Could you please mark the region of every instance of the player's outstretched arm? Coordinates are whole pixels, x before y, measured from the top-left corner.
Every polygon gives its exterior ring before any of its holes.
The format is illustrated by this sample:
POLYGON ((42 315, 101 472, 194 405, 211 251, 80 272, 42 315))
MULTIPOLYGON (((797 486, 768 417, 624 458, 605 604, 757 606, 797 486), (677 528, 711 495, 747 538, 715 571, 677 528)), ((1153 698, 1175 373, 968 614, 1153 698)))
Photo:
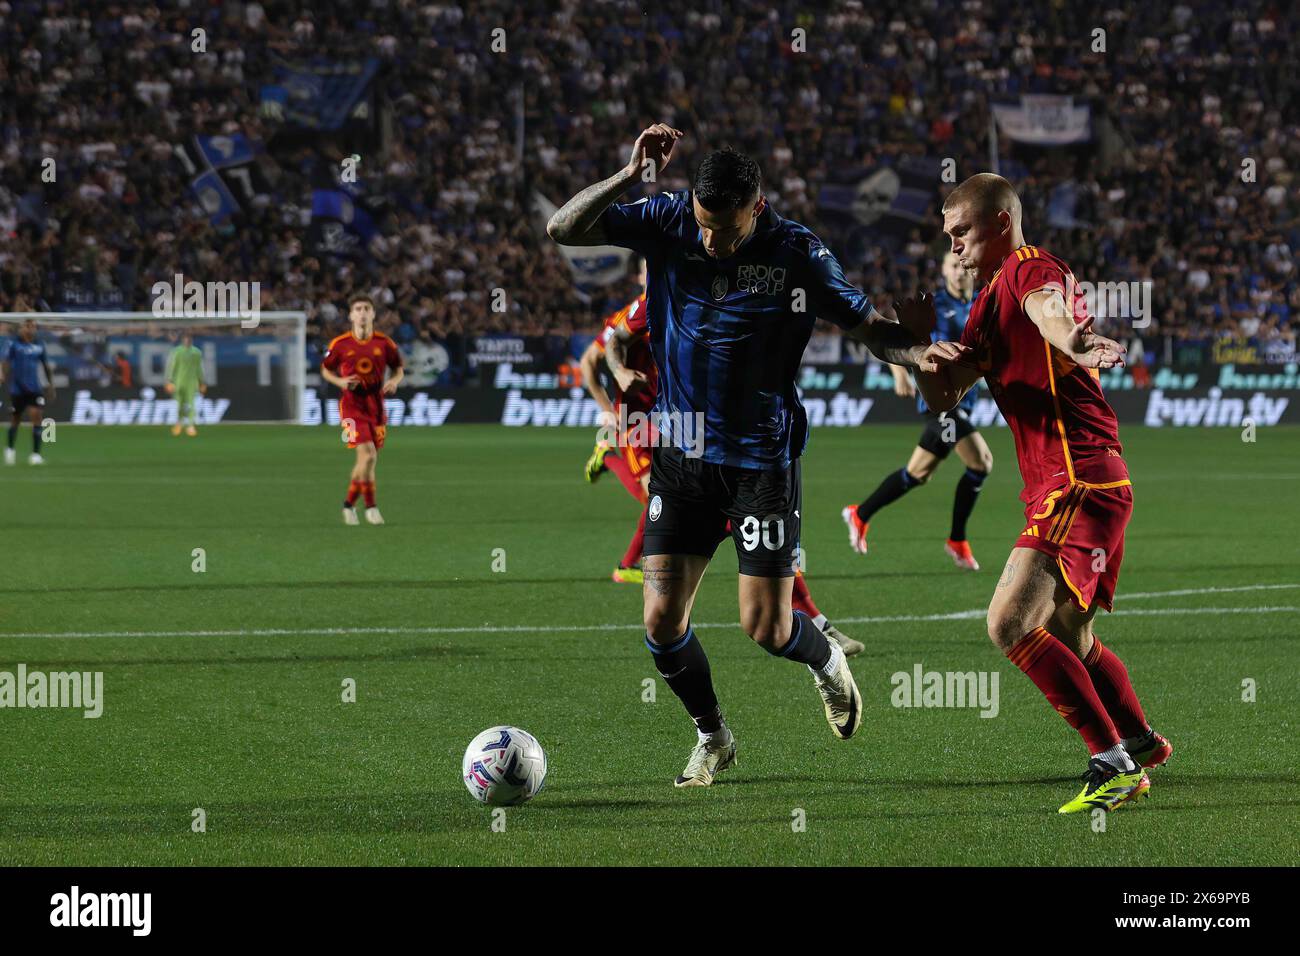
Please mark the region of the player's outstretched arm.
POLYGON ((1091 331, 1094 319, 1090 315, 1077 323, 1058 289, 1043 288, 1027 295, 1024 300, 1025 312, 1050 344, 1082 367, 1102 369, 1123 366, 1126 348, 1120 343, 1091 331))
POLYGON ((895 365, 889 365, 894 381, 894 390, 896 395, 908 398, 915 397, 917 389, 910 374, 905 368, 895 365))
POLYGON ((644 373, 627 367, 628 347, 633 337, 630 330, 621 323, 614 326, 614 330, 605 346, 605 355, 606 363, 620 390, 626 394, 633 393, 647 384, 647 379, 644 373))
POLYGON ((598 337, 588 345, 580 359, 580 363, 584 385, 588 393, 600 408, 602 417, 607 416, 612 419, 614 414, 614 408, 608 396, 598 380, 597 375, 598 365, 602 355, 598 337))
POLYGON ((966 394, 978 381, 981 376, 980 370, 963 364, 953 363, 940 368, 934 372, 917 371, 916 375, 917 387, 928 408, 935 412, 947 412, 958 406, 966 394))
POLYGON ((547 235, 561 245, 576 246, 604 245, 608 240, 599 224, 600 216, 640 175, 647 163, 653 163, 656 174, 664 168, 670 160, 677 140, 683 135, 681 131, 663 124, 654 124, 643 131, 636 141, 628 164, 614 176, 585 188, 556 211, 547 224, 547 235))
POLYGON ((966 351, 964 346, 949 342, 931 343, 900 322, 892 321, 873 308, 866 320, 845 334, 862 343, 881 361, 930 373, 959 359, 966 351))

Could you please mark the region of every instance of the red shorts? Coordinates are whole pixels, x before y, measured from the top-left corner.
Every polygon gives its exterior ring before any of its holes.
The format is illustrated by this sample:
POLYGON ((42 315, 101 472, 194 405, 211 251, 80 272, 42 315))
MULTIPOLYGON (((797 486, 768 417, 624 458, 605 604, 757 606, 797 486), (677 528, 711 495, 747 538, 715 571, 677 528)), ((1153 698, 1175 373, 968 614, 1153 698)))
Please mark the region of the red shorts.
POLYGON ((366 417, 342 418, 343 438, 349 448, 353 448, 371 441, 378 450, 383 447, 387 426, 376 423, 366 417))
POLYGON ((621 405, 616 407, 616 413, 620 420, 627 420, 630 425, 619 438, 618 450, 634 478, 639 479, 649 473, 652 459, 652 450, 657 441, 657 431, 651 420, 653 412, 637 409, 623 414, 621 405), (645 416, 643 420, 633 419, 634 415, 645 416))
POLYGON ((1132 513, 1133 501, 1130 482, 1125 481, 1102 485, 1067 482, 1046 492, 1024 509, 1028 524, 1016 542, 1016 546, 1033 548, 1055 559, 1061 574, 1079 609, 1086 612, 1095 602, 1111 611, 1123 555, 1125 531, 1132 513))
POLYGON ((639 480, 650 471, 651 463, 651 450, 624 444, 620 444, 618 450, 620 456, 627 465, 629 470, 634 478, 639 480))

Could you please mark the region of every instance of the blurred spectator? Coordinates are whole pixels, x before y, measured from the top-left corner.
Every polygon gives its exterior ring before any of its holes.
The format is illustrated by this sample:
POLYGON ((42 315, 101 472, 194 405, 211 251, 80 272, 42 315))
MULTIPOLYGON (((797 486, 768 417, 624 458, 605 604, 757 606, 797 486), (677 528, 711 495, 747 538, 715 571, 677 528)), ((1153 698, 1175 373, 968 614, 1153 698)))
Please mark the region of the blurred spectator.
POLYGON ((261 281, 264 308, 305 309, 315 350, 342 326, 341 305, 355 288, 375 295, 383 329, 405 344, 424 342, 427 363, 462 354, 465 336, 493 332, 565 335, 587 329, 635 293, 631 280, 580 295, 561 256, 529 212, 534 190, 557 202, 617 169, 643 125, 669 121, 689 134, 658 188, 681 188, 704 151, 729 143, 759 157, 773 208, 810 226, 835 247, 850 278, 882 301, 939 283, 938 191, 914 232, 899 241, 858 230, 850 237, 818 207, 823 187, 917 156, 952 158, 961 177, 988 167, 989 101, 1032 93, 1068 93, 1093 107, 1095 135, 1085 146, 1036 150, 1001 141, 1002 163, 1026 201, 1028 235, 1093 281, 1154 280, 1153 322, 1145 334, 1187 341, 1249 333, 1294 346, 1294 317, 1300 301, 1294 250, 1300 247, 1296 171, 1300 165, 1294 20, 1277 0, 1200 0, 1105 9, 1089 4, 846 0, 825 10, 796 1, 663 0, 659 3, 485 0, 464 4, 404 0, 200 3, 165 0, 142 6, 72 0, 0 0, 0 310, 48 308, 73 292, 146 310, 151 283, 174 274, 261 281), (275 64, 312 58, 382 60, 379 82, 392 111, 388 153, 365 164, 367 197, 383 212, 373 259, 355 264, 314 257, 306 248, 313 172, 340 159, 300 145, 273 149, 274 194, 217 228, 210 224, 172 150, 195 135, 239 132, 264 145, 274 131, 258 106, 275 64), (1054 195, 1074 202, 1069 224, 1050 226, 1045 213, 1054 195), (1107 51, 1094 54, 1088 41, 1092 27, 1105 28, 1107 51), (207 53, 193 53, 189 37, 198 26, 207 29, 207 53), (492 290, 506 290, 507 311, 491 310, 492 290), (504 28, 507 50, 493 51, 491 35, 504 28), (55 159, 55 181, 41 177, 46 158, 55 159), (803 52, 792 41, 794 28, 805 29, 803 52), (518 114, 524 116, 521 156, 516 143, 518 114))

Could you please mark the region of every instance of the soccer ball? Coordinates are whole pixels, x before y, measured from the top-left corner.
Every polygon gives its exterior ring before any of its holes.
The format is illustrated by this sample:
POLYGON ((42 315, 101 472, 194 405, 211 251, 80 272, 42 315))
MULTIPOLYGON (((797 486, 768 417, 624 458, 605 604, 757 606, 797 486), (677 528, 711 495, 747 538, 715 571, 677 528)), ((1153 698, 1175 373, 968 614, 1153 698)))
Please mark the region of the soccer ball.
POLYGON ((542 789, 547 771, 547 759, 543 748, 532 735, 516 727, 496 726, 483 731, 472 740, 465 752, 462 765, 464 783, 471 794, 479 802, 494 806, 518 805, 528 801, 542 789))

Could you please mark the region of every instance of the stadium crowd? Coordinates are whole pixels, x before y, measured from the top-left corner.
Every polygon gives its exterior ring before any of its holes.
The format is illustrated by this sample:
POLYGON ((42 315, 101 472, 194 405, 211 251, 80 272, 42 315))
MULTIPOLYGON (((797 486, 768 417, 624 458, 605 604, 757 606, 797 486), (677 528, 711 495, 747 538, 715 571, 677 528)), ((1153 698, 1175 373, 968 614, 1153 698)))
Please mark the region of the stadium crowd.
POLYGON ((439 341, 462 353, 468 336, 494 332, 534 335, 582 333, 632 295, 630 280, 582 293, 531 205, 538 192, 556 203, 619 168, 643 125, 664 120, 688 132, 682 150, 655 188, 682 188, 702 152, 727 143, 759 157, 772 207, 818 231, 838 251, 850 279, 885 300, 939 283, 941 181, 915 225, 901 236, 857 228, 823 209, 824 189, 915 158, 954 159, 958 179, 989 167, 989 104, 1029 93, 1068 93, 1092 108, 1093 136, 1084 144, 1044 149, 999 138, 1000 167, 1022 191, 1030 240, 1063 256, 1081 278, 1111 282, 1152 279, 1154 300, 1149 336, 1202 341, 1231 335, 1292 343, 1300 309, 1300 189, 1300 80, 1292 62, 1297 24, 1284 2, 1196 0, 1106 8, 1075 2, 1028 4, 1007 0, 807 3, 704 0, 508 2, 159 0, 150 5, 32 0, 0 0, 0 310, 59 308, 69 285, 92 292, 86 300, 148 310, 150 285, 173 274, 261 283, 264 308, 305 309, 317 341, 340 330, 348 292, 368 288, 378 299, 380 326, 404 342, 439 341), (322 56, 336 61, 374 56, 389 116, 384 154, 362 160, 365 188, 381 227, 366 256, 344 261, 319 254, 308 241, 314 176, 343 156, 330 144, 279 146, 258 98, 275 64, 322 56), (241 133, 264 146, 271 187, 230 219, 215 225, 197 201, 174 148, 194 134, 241 133), (1065 196, 1068 216, 1050 223, 1044 211, 1065 196), (206 53, 193 51, 194 29, 206 30, 206 53), (506 290, 506 311, 491 309, 494 289, 506 290))

